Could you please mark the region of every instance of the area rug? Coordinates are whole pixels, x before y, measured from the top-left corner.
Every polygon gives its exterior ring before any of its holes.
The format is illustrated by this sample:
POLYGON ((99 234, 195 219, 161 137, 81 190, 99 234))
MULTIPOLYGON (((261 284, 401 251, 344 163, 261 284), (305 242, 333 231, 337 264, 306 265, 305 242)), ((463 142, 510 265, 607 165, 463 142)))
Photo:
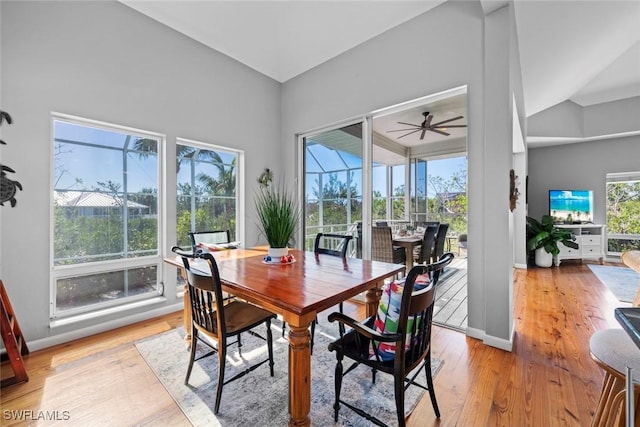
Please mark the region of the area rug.
POLYGON ((632 302, 637 294, 640 283, 640 276, 633 270, 629 268, 592 264, 587 265, 597 277, 614 295, 620 302, 632 302))
MULTIPOLYGON (((195 363, 188 386, 183 384, 190 355, 183 339, 184 331, 180 328, 135 343, 139 352, 184 413, 194 426, 286 426, 288 422, 288 343, 281 335, 281 330, 272 324, 274 340, 275 376, 270 377, 267 363, 244 377, 224 386, 221 401, 221 409, 216 416, 213 412, 217 379, 217 355, 207 357, 195 363)), ((332 324, 316 326, 314 350, 312 357, 312 376, 311 417, 314 426, 368 426, 372 424, 343 405, 340 410, 340 420, 335 424, 333 417, 335 353, 327 351, 327 346, 338 333, 331 333, 332 324)), ((375 384, 371 384, 371 371, 365 367, 360 366, 345 377, 341 396, 343 400, 355 402, 357 406, 369 409, 371 413, 390 426, 397 425, 392 377, 378 372, 375 384)), ((265 342, 246 334, 242 334, 242 356, 239 356, 235 344, 228 348, 226 378, 230 378, 242 369, 247 360, 266 357, 267 350, 265 342)), ((409 415, 425 391, 413 385, 405 393, 405 410, 409 415)), ((444 361, 433 358, 432 371, 434 376, 444 361)), ((422 384, 426 384, 425 375, 419 375, 422 384)), ((206 347, 200 344, 197 350, 204 352, 206 347)), ((345 369, 349 366, 345 360, 345 369)))

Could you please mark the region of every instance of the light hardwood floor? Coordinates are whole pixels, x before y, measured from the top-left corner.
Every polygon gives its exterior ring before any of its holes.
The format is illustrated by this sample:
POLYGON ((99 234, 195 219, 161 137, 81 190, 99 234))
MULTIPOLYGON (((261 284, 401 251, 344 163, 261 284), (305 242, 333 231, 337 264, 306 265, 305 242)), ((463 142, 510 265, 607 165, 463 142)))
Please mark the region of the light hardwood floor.
MULTIPOLYGON (((516 270, 514 282, 515 337, 513 352, 498 350, 450 329, 433 327, 433 355, 444 360, 444 365, 435 378, 435 389, 441 412, 440 421, 435 418, 428 396, 422 399, 408 421, 410 426, 589 426, 604 376, 589 356, 588 339, 595 330, 618 326, 612 310, 621 305, 591 272, 585 264, 566 262, 560 268, 516 270)), ((30 354, 26 359, 30 381, 1 390, 0 425, 37 425, 33 422, 17 422, 14 415, 67 418, 58 425, 103 426, 176 426, 190 424, 132 345, 137 340, 182 325, 182 313, 176 313, 30 354)), ((348 304, 347 311, 362 313, 361 306, 348 304)), ((8 368, 3 364, 2 375, 7 376, 8 368)))

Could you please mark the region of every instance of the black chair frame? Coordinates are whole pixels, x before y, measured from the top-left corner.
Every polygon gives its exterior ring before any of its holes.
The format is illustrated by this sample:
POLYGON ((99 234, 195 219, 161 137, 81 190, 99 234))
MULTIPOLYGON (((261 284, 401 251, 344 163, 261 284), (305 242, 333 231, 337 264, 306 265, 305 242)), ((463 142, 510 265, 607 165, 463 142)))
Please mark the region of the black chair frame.
POLYGON ((405 426, 404 411, 404 392, 411 385, 415 385, 428 391, 436 416, 441 417, 436 398, 431 371, 431 326, 438 279, 442 271, 453 259, 453 253, 445 253, 437 263, 414 266, 407 275, 401 301, 397 333, 381 333, 374 329, 375 315, 361 323, 341 313, 332 313, 329 317, 329 322, 338 321, 341 325, 339 339, 328 345, 329 351, 336 351, 334 421, 338 421, 340 405, 344 405, 378 426, 386 426, 380 420, 340 398, 343 378, 360 364, 372 367, 372 382, 375 383, 377 370, 393 376, 396 408, 399 426, 405 426), (376 346, 370 344, 374 342, 396 342, 395 358, 390 361, 382 360, 376 346), (421 322, 413 322, 409 350, 405 349, 408 318, 416 315, 421 316, 421 322), (431 280, 428 286, 415 292, 414 285, 417 275, 428 274, 431 280), (414 381, 424 366, 427 387, 414 381), (353 360, 353 364, 344 371, 343 367, 344 356, 353 360), (374 349, 375 358, 370 359, 370 348, 374 349), (343 333, 344 326, 351 328, 347 333, 343 333))
POLYGON ((217 353, 219 362, 217 387, 214 414, 219 412, 223 386, 242 377, 264 364, 268 362, 270 369, 270 376, 274 376, 273 342, 271 330, 271 320, 276 318, 275 314, 251 304, 235 300, 230 301, 224 299, 218 267, 214 257, 209 252, 195 253, 184 250, 177 246, 173 246, 172 251, 182 257, 184 267, 187 273, 187 279, 192 317, 191 335, 192 339, 189 363, 184 383, 187 384, 195 361, 217 353), (267 342, 268 352, 268 358, 255 362, 244 370, 230 379, 225 380, 225 371, 227 347, 238 342, 239 353, 241 348, 240 333, 247 332, 267 342), (210 275, 192 268, 189 259, 203 258, 209 264, 210 275), (211 351, 201 356, 196 358, 196 350, 198 342, 205 344, 211 351), (251 330, 264 322, 266 329, 266 338, 251 330), (200 336, 201 333, 218 342, 216 347, 200 336), (236 341, 228 342, 231 337, 236 337, 236 341))
POLYGON ((346 258, 346 256, 350 240, 354 237, 351 235, 347 235, 331 233, 317 233, 314 244, 314 254, 325 254, 339 257, 346 258), (323 240, 323 238, 328 238, 338 240, 342 240, 337 247, 337 249, 322 247, 321 243, 323 240))

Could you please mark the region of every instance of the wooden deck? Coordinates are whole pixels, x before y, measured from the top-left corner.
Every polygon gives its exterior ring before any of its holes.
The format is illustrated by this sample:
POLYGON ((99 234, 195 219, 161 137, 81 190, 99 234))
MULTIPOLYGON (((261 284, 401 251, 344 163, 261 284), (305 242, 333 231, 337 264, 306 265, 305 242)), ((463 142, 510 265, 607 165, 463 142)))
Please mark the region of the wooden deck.
POLYGON ((468 310, 467 295, 467 260, 466 256, 456 256, 450 265, 445 270, 438 283, 433 321, 437 325, 461 331, 465 331, 467 327, 468 310))

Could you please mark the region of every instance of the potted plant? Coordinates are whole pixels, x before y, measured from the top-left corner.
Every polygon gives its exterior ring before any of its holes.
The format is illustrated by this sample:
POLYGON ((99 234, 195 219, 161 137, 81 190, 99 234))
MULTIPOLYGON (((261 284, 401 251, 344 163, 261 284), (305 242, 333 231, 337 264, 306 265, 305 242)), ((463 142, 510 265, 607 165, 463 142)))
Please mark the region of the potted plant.
POLYGON ((535 262, 538 267, 549 267, 553 264, 553 259, 559 254, 560 250, 558 246, 559 242, 570 248, 578 249, 578 245, 575 241, 575 237, 570 230, 555 227, 553 217, 545 214, 539 221, 531 217, 527 217, 527 249, 530 251, 535 251, 535 262))
POLYGON ((298 225, 300 218, 300 210, 293 192, 286 189, 284 185, 276 186, 271 184, 262 186, 255 199, 255 204, 259 222, 259 227, 266 238, 269 245, 269 256, 279 258, 288 254, 288 245, 292 239, 298 225))

